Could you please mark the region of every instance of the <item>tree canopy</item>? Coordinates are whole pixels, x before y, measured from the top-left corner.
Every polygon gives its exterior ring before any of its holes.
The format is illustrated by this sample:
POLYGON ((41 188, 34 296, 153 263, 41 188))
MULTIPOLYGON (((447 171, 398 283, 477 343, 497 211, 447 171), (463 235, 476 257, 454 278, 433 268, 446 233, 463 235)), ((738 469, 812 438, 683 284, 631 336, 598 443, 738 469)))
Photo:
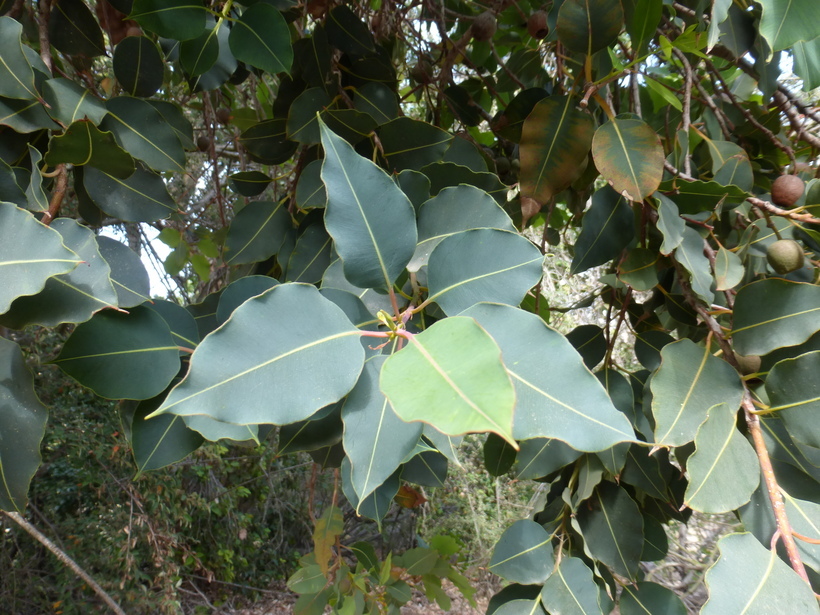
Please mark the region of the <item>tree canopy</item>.
MULTIPOLYGON (((208 440, 269 441, 285 452, 309 451, 320 466, 338 468, 342 493, 359 515, 380 521, 394 499, 413 507, 412 486, 454 461, 464 434, 485 434, 486 472, 548 483, 536 514, 505 529, 488 567, 510 584, 490 602, 493 613, 645 613, 679 613, 684 605, 671 591, 643 579, 641 563, 665 557, 664 524, 698 513, 735 513, 744 530, 719 540, 719 557, 704 578, 710 594, 702 613, 817 613, 820 587, 820 291, 816 284, 820 255, 819 115, 808 92, 820 85, 820 6, 813 0, 574 0, 418 1, 238 0, 0 0, 0 328, 71 325, 74 330, 52 362, 102 398, 118 400, 138 474, 178 462, 208 440), (577 305, 556 305, 540 286, 545 255, 555 248, 570 253, 572 274, 595 271, 595 282, 577 305), (605 322, 562 334, 549 326, 550 314, 601 304, 605 322), (171 248, 162 265, 174 284, 166 298, 152 297, 143 258, 156 257, 156 241, 171 248), (124 229, 129 246, 99 232, 110 225, 124 229)), ((469 594, 468 582, 449 564, 449 544, 424 545, 381 563, 365 542, 340 552, 341 514, 335 500, 315 521, 315 548, 291 580, 300 612, 395 613, 415 583, 444 604, 443 577, 469 594)), ((47 419, 19 347, 8 335, 0 344, 0 510, 23 513, 47 419)))

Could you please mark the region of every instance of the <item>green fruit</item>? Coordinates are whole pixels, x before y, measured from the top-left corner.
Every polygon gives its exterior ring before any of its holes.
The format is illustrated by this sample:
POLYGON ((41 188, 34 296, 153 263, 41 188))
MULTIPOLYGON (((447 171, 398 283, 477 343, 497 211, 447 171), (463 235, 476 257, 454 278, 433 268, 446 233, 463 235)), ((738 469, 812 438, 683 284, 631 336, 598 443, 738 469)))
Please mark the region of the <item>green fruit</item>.
POLYGON ((476 17, 472 25, 472 34, 475 41, 486 41, 491 39, 495 33, 497 28, 497 21, 495 15, 489 11, 485 11, 476 17))
POLYGON ((410 70, 410 76, 415 82, 423 85, 428 84, 432 81, 434 72, 432 64, 428 61, 424 59, 420 59, 416 65, 410 70))
POLYGON ((196 145, 198 150, 202 152, 206 152, 210 150, 211 144, 211 139, 207 136, 203 135, 197 138, 196 145))
POLYGON ((805 260, 803 250, 799 244, 795 241, 790 239, 781 239, 771 244, 768 249, 766 254, 767 260, 774 271, 780 274, 786 274, 802 268, 805 260))
POLYGON ((496 170, 498 175, 503 175, 509 172, 511 167, 510 160, 504 156, 500 156, 495 159, 496 170))
POLYGON ((792 208, 803 194, 805 187, 803 180, 796 175, 782 175, 776 179, 771 188, 771 194, 772 200, 776 205, 786 208, 792 208))
POLYGON ((745 355, 735 354, 735 358, 738 364, 741 374, 747 375, 759 372, 761 365, 761 357, 756 355, 745 355))

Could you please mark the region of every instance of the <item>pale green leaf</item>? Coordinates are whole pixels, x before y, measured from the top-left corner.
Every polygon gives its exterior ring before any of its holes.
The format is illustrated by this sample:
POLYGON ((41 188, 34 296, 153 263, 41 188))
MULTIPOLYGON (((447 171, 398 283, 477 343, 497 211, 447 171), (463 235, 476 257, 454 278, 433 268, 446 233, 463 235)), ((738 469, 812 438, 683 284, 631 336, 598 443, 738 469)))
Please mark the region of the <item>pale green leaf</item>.
POLYGON ((597 128, 592 143, 592 153, 595 164, 603 177, 611 184, 615 191, 631 200, 640 201, 655 192, 660 184, 663 173, 664 154, 658 134, 651 126, 639 119, 617 117, 597 128))

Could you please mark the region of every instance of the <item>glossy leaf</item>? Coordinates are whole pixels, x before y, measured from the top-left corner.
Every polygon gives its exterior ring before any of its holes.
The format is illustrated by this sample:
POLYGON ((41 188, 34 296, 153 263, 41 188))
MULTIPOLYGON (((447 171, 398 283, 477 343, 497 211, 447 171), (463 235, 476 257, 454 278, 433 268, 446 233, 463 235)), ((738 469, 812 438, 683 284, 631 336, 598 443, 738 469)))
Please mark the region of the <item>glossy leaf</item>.
POLYGON ((624 20, 623 8, 618 0, 565 0, 558 12, 557 29, 559 41, 573 51, 589 55, 613 43, 622 28, 624 20))
POLYGON ((7 313, 0 316, 0 325, 20 329, 29 324, 37 324, 50 327, 65 322, 79 323, 87 320, 101 309, 115 307, 117 303, 117 296, 110 279, 110 268, 100 253, 92 231, 67 218, 57 218, 50 227, 61 235, 64 244, 83 261, 71 272, 49 278, 40 292, 35 295, 18 297, 12 304, 7 313))
POLYGON ((132 175, 135 169, 134 161, 129 154, 116 144, 112 133, 100 131, 93 123, 87 120, 80 120, 73 123, 60 135, 53 137, 49 143, 49 148, 43 160, 53 168, 62 163, 68 163, 74 165, 89 165, 120 179, 126 178, 132 175))
POLYGON ((290 71, 293 58, 293 52, 290 42, 290 35, 286 22, 278 10, 269 4, 262 2, 253 5, 244 10, 238 20, 233 23, 229 39, 230 48, 237 60, 273 74, 290 71))
POLYGON ((689 481, 685 496, 685 503, 694 510, 717 514, 732 511, 747 503, 758 486, 760 477, 756 454, 752 446, 736 429, 736 413, 724 404, 718 404, 709 410, 707 418, 698 430, 695 440, 696 451, 689 458, 686 465, 689 481))
POLYGON ((140 166, 127 179, 121 179, 105 171, 92 167, 86 168, 83 175, 83 184, 89 196, 98 207, 107 214, 125 221, 133 221, 148 222, 167 218, 176 212, 178 208, 169 193, 161 176, 140 166))
POLYGON ((188 428, 181 417, 172 415, 164 415, 145 421, 145 417, 156 409, 164 399, 164 395, 160 395, 155 398, 140 402, 136 408, 131 426, 131 442, 135 462, 139 473, 161 468, 181 460, 200 447, 204 440, 200 434, 188 428))
POLYGON ((761 0, 762 9, 762 15, 759 28, 760 33, 767 41, 772 51, 779 51, 788 48, 800 41, 812 41, 818 37, 818 32, 813 26, 813 21, 817 16, 817 5, 811 0, 790 0, 786 2, 779 0, 761 0))
POLYGON ((282 284, 240 305, 224 325, 202 340, 192 356, 189 373, 169 394, 164 403, 154 414, 203 415, 219 421, 243 425, 265 423, 286 424, 307 418, 320 408, 338 400, 352 388, 358 377, 364 361, 364 352, 359 342, 357 330, 338 307, 322 297, 316 289, 307 285, 282 284), (307 376, 301 367, 307 362, 322 372, 322 377, 307 388, 298 385, 307 376), (268 387, 273 382, 282 383, 274 397, 270 395, 268 387))
POLYGON ((584 216, 582 231, 576 243, 570 272, 574 274, 580 273, 592 267, 603 264, 616 257, 631 241, 634 235, 634 216, 626 200, 607 186, 595 192, 592 198, 592 205, 584 216))
POLYGON ((320 124, 325 157, 322 167, 321 176, 328 192, 328 203, 325 214, 325 223, 328 233, 333 237, 335 248, 343 262, 345 275, 350 282, 357 286, 385 291, 391 289, 396 278, 402 273, 413 254, 416 244, 415 212, 411 203, 392 180, 372 162, 358 155, 348 143, 330 131, 324 124, 320 124))
POLYGON ((3 15, 0 19, 0 57, 4 58, 0 65, 0 96, 17 99, 29 100, 38 98, 35 82, 34 72, 24 53, 21 38, 23 27, 19 21, 3 15))
POLYGON ((515 397, 513 386, 501 360, 499 347, 485 331, 471 318, 453 317, 438 322, 411 339, 405 348, 389 357, 382 368, 380 386, 400 418, 405 421, 422 421, 449 435, 458 435, 470 432, 491 431, 514 443, 511 436, 515 397))
POLYGON ((703 615, 722 615, 732 612, 743 612, 752 615, 767 615, 774 612, 793 613, 820 613, 820 609, 810 587, 773 552, 765 548, 750 533, 724 535, 718 542, 719 558, 706 574, 706 584, 709 591, 709 599, 701 611, 703 615))
POLYGON ((68 55, 83 56, 90 58, 105 54, 105 45, 101 28, 88 6, 81 0, 58 0, 52 4, 49 16, 48 33, 50 43, 58 50, 68 55))
POLYGON ((619 605, 621 615, 687 615, 687 609, 679 597, 671 589, 652 582, 640 582, 631 586, 624 586, 619 605))
POLYGON ((595 164, 601 174, 619 194, 634 201, 640 201, 652 194, 660 184, 663 172, 664 155, 658 134, 643 120, 617 117, 597 128, 592 143, 592 153, 595 164))
POLYGON ((48 279, 53 276, 70 272, 81 262, 80 257, 65 246, 59 233, 36 220, 33 215, 9 203, 0 203, 0 272, 4 283, 0 286, 0 314, 5 313, 17 297, 36 294, 43 289, 48 279))
POLYGON ((574 557, 563 557, 558 567, 544 583, 541 593, 541 602, 548 613, 559 613, 563 615, 604 615, 598 601, 598 589, 593 580, 593 573, 582 560, 574 557))
POLYGON ((279 251, 285 239, 286 234, 292 227, 291 219, 284 202, 276 203, 269 201, 254 201, 246 205, 235 217, 230 226, 225 244, 226 252, 226 261, 230 264, 244 264, 263 261, 279 251))
POLYGON ((705 302, 708 307, 714 300, 714 293, 711 289, 713 282, 709 261, 704 252, 704 241, 698 232, 687 226, 683 232, 683 240, 676 250, 675 256, 678 262, 689 272, 691 288, 699 298, 705 302))
POLYGON ((742 281, 745 271, 740 257, 722 246, 721 245, 715 257, 715 274, 716 290, 720 291, 729 290, 735 287, 742 281))
POLYGON ((815 376, 820 365, 820 352, 816 351, 803 354, 795 358, 782 360, 772 367, 766 379, 765 387, 769 397, 769 412, 775 412, 781 417, 793 438, 812 447, 820 448, 820 430, 817 420, 817 414, 820 409, 820 384, 815 376))
POLYGON ((117 46, 114 52, 113 67, 117 80, 127 94, 137 97, 144 98, 150 97, 158 91, 162 85, 164 74, 164 60, 157 45, 150 38, 143 36, 129 36, 122 40, 117 46))
POLYGON ((43 97, 49 106, 48 112, 56 119, 66 125, 82 119, 87 119, 97 126, 107 112, 105 104, 97 98, 89 91, 83 88, 74 82, 64 78, 55 78, 43 83, 43 97))
POLYGON ((739 375, 728 363, 711 355, 709 347, 700 347, 687 338, 662 347, 661 354, 662 364, 651 381, 652 401, 652 412, 655 419, 655 444, 662 446, 679 446, 693 441, 698 428, 705 419, 711 407, 723 403, 733 412, 739 408, 743 390, 739 375))
POLYGON ((129 308, 150 300, 150 282, 148 274, 139 256, 127 246, 111 238, 97 235, 96 239, 101 254, 108 264, 111 270, 111 279, 117 295, 117 305, 121 308, 129 308))
POLYGON ((475 319, 495 340, 501 348, 504 363, 515 387, 516 397, 513 431, 513 436, 518 439, 541 437, 560 439, 578 451, 603 451, 617 443, 635 439, 628 419, 614 408, 605 390, 584 365, 581 358, 566 338, 550 328, 537 316, 509 306, 481 303, 462 313, 475 319), (549 366, 544 364, 543 356, 550 356, 549 366))
POLYGON ((0 510, 23 512, 26 506, 29 484, 41 463, 40 446, 44 433, 48 412, 35 393, 33 377, 26 366, 20 346, 0 336, 0 510))
POLYGON ((164 320, 155 312, 145 306, 131 307, 127 313, 107 310, 98 313, 89 321, 77 326, 54 361, 62 370, 101 396, 110 399, 148 399, 156 396, 166 388, 179 370, 180 364, 178 349, 164 320))
POLYGON ((552 572, 553 564, 553 549, 550 536, 542 526, 530 520, 519 520, 506 529, 495 545, 488 568, 492 572, 509 582, 530 585, 543 583, 552 572))
POLYGON ((783 346, 793 346, 804 342, 820 329, 820 288, 813 285, 798 283, 776 278, 757 281, 744 286, 738 291, 735 304, 732 337, 735 350, 742 355, 764 355, 783 346))
POLYGON ((135 20, 144 28, 162 37, 175 39, 181 41, 195 38, 200 35, 205 28, 206 22, 206 11, 200 0, 133 0, 132 10, 129 18, 135 20))
POLYGON ((220 29, 227 26, 221 25, 208 28, 196 38, 182 41, 179 46, 179 61, 188 76, 197 77, 204 74, 213 68, 219 58, 220 47, 219 40, 220 29))
POLYGON ((568 187, 580 174, 591 147, 595 129, 592 117, 576 108, 578 102, 570 96, 552 96, 539 101, 523 123, 519 147, 521 168, 520 175, 521 193, 545 204, 560 191, 568 187))
POLYGON ((539 282, 542 274, 543 255, 530 241, 516 233, 494 229, 477 229, 456 233, 443 239, 430 254, 428 268, 429 301, 434 301, 449 315, 457 314, 480 301, 488 301, 514 305, 519 305, 529 289, 539 282))
POLYGON ((356 385, 348 395, 342 410, 345 433, 343 443, 352 467, 351 481, 360 501, 366 498, 390 477, 414 448, 422 432, 422 424, 408 424, 398 418, 384 395, 379 389, 379 373, 386 357, 379 356, 367 362, 356 385))

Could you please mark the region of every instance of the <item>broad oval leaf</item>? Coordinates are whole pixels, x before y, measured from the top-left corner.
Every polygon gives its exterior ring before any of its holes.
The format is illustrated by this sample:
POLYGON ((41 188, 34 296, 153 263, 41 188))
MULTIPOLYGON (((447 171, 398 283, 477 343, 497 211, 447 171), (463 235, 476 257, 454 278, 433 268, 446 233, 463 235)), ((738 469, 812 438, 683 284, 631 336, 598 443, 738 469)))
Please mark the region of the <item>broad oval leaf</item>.
POLYGON ((612 44, 619 34, 624 22, 624 16, 623 9, 619 0, 566 0, 559 9, 556 25, 559 41, 573 51, 589 55, 612 44))
POLYGON ((52 4, 49 17, 48 32, 50 44, 63 53, 74 56, 83 56, 90 58, 105 54, 105 45, 101 28, 88 6, 81 0, 58 0, 52 4))
POLYGON ((429 301, 434 301, 449 315, 456 314, 481 301, 497 302, 512 305, 519 305, 528 291, 539 281, 542 275, 543 254, 529 240, 516 233, 495 229, 474 229, 453 234, 443 239, 430 254, 428 268, 429 301))
POLYGON ((509 582, 527 585, 541 584, 549 577, 553 567, 553 550, 550 534, 539 524, 527 519, 517 521, 507 528, 495 544, 488 568, 492 572, 509 582))
POLYGON ((219 27, 215 25, 193 39, 182 41, 179 46, 179 61, 188 76, 197 77, 207 72, 214 66, 218 59, 220 50, 219 35, 221 28, 228 27, 221 23, 219 27))
POLYGON ((154 299, 150 302, 146 302, 145 306, 158 313, 167 324, 175 341, 180 347, 180 353, 190 353, 200 340, 196 322, 192 314, 179 304, 159 299, 154 299))
POLYGON ((689 339, 683 339, 663 347, 661 351, 661 364, 651 381, 652 401, 652 412, 655 419, 655 444, 659 446, 680 446, 694 440, 698 428, 705 419, 710 408, 724 402, 732 412, 739 408, 743 393, 743 387, 738 373, 726 362, 713 356, 708 347, 697 345, 689 339))
POLYGON ((742 261, 738 255, 720 246, 717 254, 715 257, 715 272, 716 290, 721 291, 729 290, 733 288, 742 281, 745 271, 742 261))
POLYGON ((773 51, 779 51, 790 47, 799 42, 813 41, 819 36, 815 26, 817 15, 817 4, 811 0, 759 0, 762 7, 762 16, 760 22, 760 33, 766 40, 773 51))
POLYGON ((293 60, 293 50, 290 43, 290 34, 287 24, 279 11, 271 5, 260 1, 244 10, 238 20, 233 23, 229 38, 230 49, 237 60, 273 74, 290 71, 293 60))
POLYGON ((658 134, 645 121, 638 119, 617 117, 597 128, 592 143, 592 153, 595 164, 600 173, 618 193, 633 201, 641 201, 657 190, 663 176, 664 155, 658 134))
POLYGON ((48 412, 35 393, 33 378, 25 364, 21 348, 16 344, 0 336, 0 510, 23 512, 26 506, 29 484, 41 462, 40 443, 43 438, 48 412))
POLYGON ((52 120, 41 103, 35 100, 24 100, 5 98, 0 98, 0 125, 4 125, 19 133, 31 133, 43 129, 56 130, 57 126, 52 120))
POLYGON ((451 134, 425 122, 405 117, 400 117, 381 126, 378 131, 384 154, 391 171, 401 171, 406 169, 419 170, 428 165, 441 160, 453 138, 451 134))
POLYGON ((279 282, 274 278, 266 276, 256 275, 252 275, 238 279, 226 287, 220 296, 216 314, 217 323, 220 325, 227 321, 230 316, 242 303, 251 298, 259 295, 276 286, 279 282))
POLYGON ((387 174, 370 161, 357 154, 351 145, 336 135, 320 122, 322 143, 325 153, 321 176, 328 192, 328 202, 325 212, 325 223, 328 233, 333 237, 336 250, 343 262, 345 275, 350 282, 362 288, 373 288, 386 292, 391 289, 396 279, 403 271, 413 255, 417 238, 414 209, 409 200, 387 174))
POLYGON ((247 197, 254 197, 264 192, 267 187, 273 180, 267 175, 259 171, 245 171, 232 174, 228 179, 231 189, 241 195, 247 197))
POLYGON ((97 235, 96 239, 101 254, 108 264, 111 270, 111 279, 117 295, 117 305, 121 308, 129 308, 150 300, 150 281, 148 273, 138 255, 127 246, 113 238, 97 235))
POLYGON ((356 56, 364 56, 372 54, 376 51, 372 33, 368 27, 349 7, 343 4, 333 8, 329 13, 326 23, 327 38, 332 45, 344 52, 356 56))
POLYGON ((471 318, 453 317, 439 321, 421 333, 412 337, 406 347, 390 356, 381 370, 380 385, 399 417, 408 422, 417 421, 428 423, 443 433, 450 435, 487 431, 496 433, 518 448, 511 436, 515 398, 513 386, 501 360, 501 351, 493 339, 471 318))
POLYGON ((24 53, 21 38, 23 27, 20 22, 7 16, 1 16, 0 21, 0 57, 4 58, 0 65, 0 96, 16 99, 32 100, 38 98, 35 82, 34 72, 24 53))
POLYGON ((359 341, 359 332, 338 307, 320 295, 315 287, 299 284, 280 284, 269 291, 242 304, 225 324, 203 339, 191 357, 191 367, 184 380, 174 387, 163 404, 154 414, 203 415, 219 421, 241 425, 268 423, 285 424, 306 419, 320 408, 337 401, 354 386, 364 364, 364 351, 359 341), (304 371, 305 364, 322 374, 321 378, 313 379, 313 371, 304 371), (276 395, 269 394, 275 386, 276 395))
POLYGON ((820 608, 810 586, 804 581, 779 558, 776 552, 770 551, 760 544, 752 534, 741 533, 725 536, 718 541, 719 558, 706 574, 706 584, 709 591, 709 599, 700 612, 704 615, 723 615, 742 612, 751 615, 769 615, 773 613, 790 613, 813 614, 820 613, 820 608))
POLYGON ((513 436, 518 439, 541 437, 561 439, 577 451, 604 451, 619 442, 633 441, 635 437, 628 419, 612 405, 609 397, 597 379, 584 365, 582 359, 566 338, 546 325, 538 316, 513 307, 497 304, 479 303, 461 314, 475 319, 493 338, 500 347, 505 365, 515 387, 516 399, 513 429, 513 436))
POLYGON ((148 222, 168 218, 179 209, 170 195, 161 176, 146 169, 140 164, 133 173, 124 180, 110 173, 93 167, 87 167, 83 174, 83 185, 89 197, 104 212, 123 221, 148 222))
POLYGON ((308 226, 298 238, 288 258, 285 276, 287 281, 315 284, 321 280, 330 264, 333 242, 323 224, 317 222, 308 226))
POLYGON ((235 217, 230 226, 226 240, 226 262, 232 265, 246 264, 262 261, 277 253, 283 244, 287 233, 292 227, 291 219, 284 202, 275 203, 270 201, 254 201, 246 205, 235 217))
POLYGON ((326 188, 321 178, 322 160, 314 160, 303 169, 298 180, 295 193, 295 198, 297 206, 302 209, 322 208, 326 207, 328 201, 326 188))
POLYGON ((624 585, 619 603, 620 615, 687 615, 686 607, 674 591, 657 583, 647 582, 640 582, 634 585, 624 585))
POLYGON ((200 35, 206 26, 206 10, 200 0, 134 0, 129 18, 135 20, 145 29, 163 37, 181 41, 195 38, 200 35))
POLYGON ((560 440, 549 438, 530 438, 520 442, 520 449, 517 455, 514 470, 515 479, 538 479, 547 476, 560 469, 569 465, 581 456, 581 452, 577 451, 560 440))
POLYGON ((98 313, 87 322, 77 326, 54 361, 62 370, 102 397, 110 399, 148 399, 156 396, 168 386, 179 370, 180 364, 178 348, 171 335, 169 327, 161 316, 147 307, 139 306, 128 309, 128 313, 106 310, 98 313))
POLYGON ((793 346, 804 342, 820 329, 820 287, 814 285, 793 282, 778 278, 772 278, 754 282, 740 288, 735 301, 732 335, 734 349, 742 355, 764 355, 783 346, 793 346))
POLYGON ((107 112, 105 104, 97 98, 89 91, 74 82, 64 78, 48 79, 43 85, 43 97, 49 106, 48 111, 52 117, 67 125, 79 120, 87 119, 96 125, 100 122, 107 112))
POLYGON ((543 205, 559 192, 569 186, 580 174, 591 147, 595 130, 592 117, 576 108, 576 100, 569 96, 555 96, 540 100, 523 123, 520 144, 520 182, 522 195, 531 197, 543 205))
POLYGON ((582 230, 576 243, 570 271, 575 274, 605 263, 614 258, 633 240, 635 231, 634 215, 626 200, 609 187, 605 186, 594 193, 590 208, 584 215, 582 230))
POLYGON ((117 46, 114 52, 113 67, 117 80, 128 95, 144 98, 150 97, 159 90, 163 83, 164 73, 164 60, 156 43, 144 36, 129 36, 122 40, 117 46))
POLYGON ((772 367, 766 379, 765 387, 769 397, 769 412, 777 412, 784 422, 793 438, 812 447, 820 448, 820 425, 817 420, 820 409, 820 383, 817 378, 820 368, 820 352, 816 351, 803 354, 795 358, 782 360, 772 367))
POLYGON ((598 600, 598 588, 594 582, 592 570, 580 559, 575 557, 563 557, 558 567, 544 583, 541 593, 541 602, 547 612, 564 615, 604 615, 598 600))
POLYGON ((118 178, 126 178, 133 174, 135 170, 134 161, 130 155, 117 144, 112 133, 100 131, 90 120, 79 120, 67 127, 62 135, 54 136, 49 143, 49 147, 44 159, 47 164, 54 167, 62 163, 69 163, 73 165, 89 165, 118 178))
POLYGON ((760 475, 756 453, 751 445, 736 428, 736 412, 724 404, 719 404, 709 410, 708 416, 698 430, 695 440, 696 451, 687 459, 686 468, 689 478, 684 500, 687 506, 700 512, 720 514, 732 511, 747 503, 759 485, 760 475))
POLYGON ((33 295, 42 290, 50 277, 71 272, 82 260, 64 245, 60 234, 39 222, 32 214, 9 203, 0 202, 0 275, 4 283, 0 286, 0 314, 5 313, 17 297, 33 295))
POLYGON ((364 500, 393 474, 415 447, 422 432, 422 423, 408 424, 401 420, 396 414, 385 396, 379 388, 379 375, 386 356, 377 356, 367 362, 356 385, 348 395, 342 409, 342 419, 344 423, 343 445, 352 467, 351 481, 360 500, 364 500))

